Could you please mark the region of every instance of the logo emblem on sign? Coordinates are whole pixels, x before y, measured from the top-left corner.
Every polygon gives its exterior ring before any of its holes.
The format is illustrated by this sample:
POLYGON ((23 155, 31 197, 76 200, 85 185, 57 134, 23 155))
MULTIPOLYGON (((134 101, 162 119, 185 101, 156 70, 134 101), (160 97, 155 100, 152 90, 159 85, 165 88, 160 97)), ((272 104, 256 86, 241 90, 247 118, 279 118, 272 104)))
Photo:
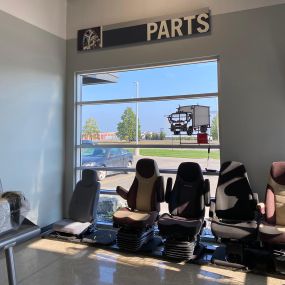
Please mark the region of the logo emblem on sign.
POLYGON ((101 43, 100 32, 98 35, 98 30, 97 32, 95 28, 93 29, 87 29, 84 33, 82 39, 82 46, 83 50, 91 50, 95 49, 99 47, 101 47, 101 43))

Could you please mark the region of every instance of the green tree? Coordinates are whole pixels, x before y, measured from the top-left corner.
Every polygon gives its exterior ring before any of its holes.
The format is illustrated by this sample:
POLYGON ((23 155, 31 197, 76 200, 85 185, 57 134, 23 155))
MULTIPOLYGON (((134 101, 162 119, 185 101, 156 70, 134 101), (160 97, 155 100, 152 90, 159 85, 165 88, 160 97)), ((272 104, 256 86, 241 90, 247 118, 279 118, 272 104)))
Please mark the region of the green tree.
POLYGON ((166 133, 164 131, 160 131, 160 135, 159 133, 160 140, 165 140, 166 137, 166 133))
POLYGON ((152 140, 159 140, 160 138, 158 133, 152 133, 152 140))
POLYGON ((147 140, 151 140, 151 134, 150 133, 146 133, 145 136, 146 141, 147 140))
MULTIPOLYGON (((117 128, 117 136, 118 136, 120 140, 135 141, 136 139, 136 115, 130 107, 127 107, 121 117, 121 121, 118 123, 117 128)), ((139 122, 138 129, 138 136, 140 139, 141 135, 141 129, 140 124, 139 122)))
POLYGON ((211 128, 211 135, 213 139, 213 140, 217 140, 218 138, 218 117, 216 116, 212 119, 211 128))
POLYGON ((96 121, 95 118, 91 117, 86 120, 85 124, 82 129, 82 136, 84 137, 92 140, 97 138, 100 131, 96 121))

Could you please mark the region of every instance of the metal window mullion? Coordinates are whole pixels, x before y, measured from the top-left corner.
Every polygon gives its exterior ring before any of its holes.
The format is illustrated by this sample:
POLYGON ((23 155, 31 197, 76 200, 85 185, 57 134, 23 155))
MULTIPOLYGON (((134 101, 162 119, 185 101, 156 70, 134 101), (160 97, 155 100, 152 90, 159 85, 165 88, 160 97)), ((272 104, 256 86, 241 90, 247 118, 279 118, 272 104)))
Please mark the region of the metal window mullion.
MULTIPOLYGON (((125 171, 134 173, 136 170, 135 168, 119 167, 97 167, 79 166, 81 167, 76 167, 76 170, 92 169, 98 171, 102 170, 106 171, 121 172, 125 172, 125 171)), ((165 174, 175 174, 177 173, 177 169, 159 169, 160 173, 165 174)), ((212 176, 218 176, 219 172, 217 171, 211 170, 213 171, 204 170, 203 173, 203 175, 212 176)))
MULTIPOLYGON (((82 106, 77 104, 78 100, 82 101, 82 76, 77 74, 76 79, 76 101, 77 99, 75 106, 75 137, 76 145, 81 144, 81 135, 82 129, 81 131, 82 119, 82 106)), ((76 174, 77 167, 81 165, 81 150, 76 147, 74 150, 75 154, 75 166, 74 181, 74 185, 76 184, 77 176, 77 172, 76 174)))
POLYGON ((163 144, 137 144, 139 145, 133 144, 114 144, 108 143, 110 144, 105 144, 85 145, 78 145, 75 147, 80 148, 98 148, 96 147, 105 148, 144 148, 169 149, 208 149, 210 146, 211 150, 217 149, 216 150, 220 149, 220 145, 218 144, 212 145, 204 144, 206 145, 192 144, 186 144, 178 145, 180 144, 175 145, 163 144))
POLYGON ((106 100, 86 101, 81 101, 77 102, 77 105, 82 105, 80 106, 87 105, 93 105, 112 104, 133 103, 140 102, 138 103, 145 102, 166 101, 179 100, 188 99, 211 98, 218 97, 218 93, 203 93, 201 94, 185 94, 169 96, 164 96, 146 97, 134 98, 116 99, 106 100))

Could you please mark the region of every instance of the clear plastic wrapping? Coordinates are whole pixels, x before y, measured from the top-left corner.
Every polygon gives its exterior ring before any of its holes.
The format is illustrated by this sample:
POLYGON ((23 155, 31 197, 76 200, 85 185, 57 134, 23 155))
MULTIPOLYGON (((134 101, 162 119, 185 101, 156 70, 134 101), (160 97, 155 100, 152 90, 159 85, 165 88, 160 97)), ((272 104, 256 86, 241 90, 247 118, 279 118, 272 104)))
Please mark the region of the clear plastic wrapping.
POLYGON ((13 191, 1 192, 1 180, 0 183, 0 235, 12 229, 17 229, 21 225, 23 221, 30 209, 29 203, 25 197, 21 192, 13 191))

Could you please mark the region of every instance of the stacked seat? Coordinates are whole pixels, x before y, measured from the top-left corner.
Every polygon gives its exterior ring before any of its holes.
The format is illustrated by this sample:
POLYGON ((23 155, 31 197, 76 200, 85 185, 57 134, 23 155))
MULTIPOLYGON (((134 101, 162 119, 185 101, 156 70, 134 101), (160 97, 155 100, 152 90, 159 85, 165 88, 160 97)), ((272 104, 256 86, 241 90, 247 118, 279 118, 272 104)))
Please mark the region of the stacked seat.
MULTIPOLYGON (((252 192, 245 167, 241 162, 230 161, 222 164, 220 171, 216 193, 215 201, 211 201, 210 215, 212 218, 211 228, 214 235, 217 239, 219 239, 227 245, 224 259, 231 263, 243 264, 243 251, 246 244, 257 239, 257 232, 258 224, 256 220, 256 213, 258 200, 257 195, 252 192)), ((217 250, 213 258, 214 263, 219 263, 220 257, 218 254, 219 250, 217 250)))
POLYGON ((259 205, 261 209, 262 214, 264 214, 264 218, 259 227, 260 239, 265 244, 267 248, 271 248, 273 250, 273 254, 277 271, 285 271, 285 162, 274 162, 271 167, 269 178, 266 190, 265 204, 261 203, 259 205))
POLYGON ((152 159, 141 159, 137 162, 135 178, 129 190, 129 191, 120 186, 117 187, 117 193, 127 201, 128 207, 121 208, 114 213, 113 218, 114 226, 119 228, 117 236, 117 245, 122 249, 130 251, 137 251, 145 244, 154 237, 154 225, 158 217, 160 207, 160 203, 164 201, 164 185, 163 178, 160 174, 156 162, 152 159))
POLYGON ((172 187, 172 180, 170 177, 167 182, 166 193, 165 199, 169 207, 169 214, 164 214, 159 218, 158 227, 161 235, 166 238, 164 252, 167 257, 182 260, 189 260, 194 258, 194 250, 197 246, 198 236, 201 231, 204 224, 205 209, 205 205, 209 205, 209 181, 204 179, 199 164, 191 162, 185 162, 180 164, 178 169, 177 174, 173 188, 172 187))
POLYGON ((76 185, 75 189, 73 193, 69 207, 69 215, 68 219, 64 219, 55 223, 53 226, 53 230, 57 232, 57 233, 76 236, 80 236, 89 229, 94 228, 95 230, 96 223, 97 209, 99 198, 100 184, 97 180, 97 175, 95 171, 90 169, 84 169, 82 172, 82 179, 76 185))

